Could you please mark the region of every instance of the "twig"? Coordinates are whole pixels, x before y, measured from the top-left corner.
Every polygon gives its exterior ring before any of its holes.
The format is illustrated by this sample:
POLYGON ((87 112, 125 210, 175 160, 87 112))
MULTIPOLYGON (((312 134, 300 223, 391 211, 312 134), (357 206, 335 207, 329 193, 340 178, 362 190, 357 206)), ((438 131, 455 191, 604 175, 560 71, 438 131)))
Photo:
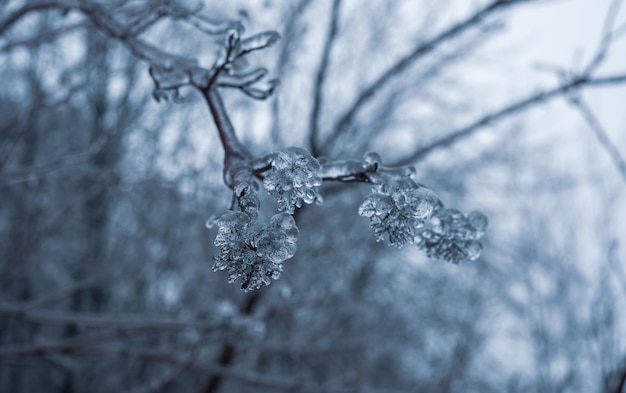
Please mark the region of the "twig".
POLYGON ((47 173, 72 167, 86 163, 92 156, 101 151, 106 143, 106 138, 101 138, 86 150, 87 151, 62 157, 44 164, 5 172, 0 172, 0 185, 8 183, 13 184, 41 176, 47 173))
POLYGON ((34 1, 28 2, 23 6, 15 11, 2 21, 0 23, 0 36, 23 17, 31 12, 36 11, 52 8, 66 8, 71 7, 75 4, 60 0, 41 0, 39 1, 34 1))
POLYGON ((121 329, 125 331, 146 330, 182 330, 192 328, 204 331, 218 330, 226 326, 224 323, 208 322, 193 319, 165 318, 151 315, 133 314, 111 314, 61 311, 41 310, 31 309, 26 305, 10 303, 0 303, 0 318, 8 318, 48 325, 74 325, 86 327, 110 328, 121 329))
POLYGON ((368 103, 372 100, 379 91, 392 80, 410 67, 420 58, 436 49, 443 43, 460 35, 470 28, 480 23, 488 16, 498 10, 517 4, 537 0, 496 0, 476 12, 464 20, 454 25, 428 41, 419 45, 381 74, 378 78, 365 88, 343 116, 342 116, 334 127, 332 133, 326 140, 320 148, 320 152, 324 153, 328 151, 329 147, 334 145, 337 140, 352 123, 359 111, 368 103))
POLYGON ((232 164, 240 160, 250 158, 250 155, 245 148, 240 142, 235 132, 234 128, 226 111, 222 100, 216 88, 212 87, 202 91, 203 96, 208 104, 215 123, 225 152, 224 161, 224 174, 226 175, 232 164))
MULTIPOLYGON (((301 36, 301 30, 298 30, 300 19, 306 9, 312 2, 312 0, 300 0, 286 18, 285 25, 283 32, 283 42, 277 62, 277 75, 284 75, 287 66, 289 62, 293 46, 301 36)), ((274 146, 278 146, 282 143, 281 134, 281 127, 279 119, 280 100, 276 99, 272 101, 272 114, 273 122, 271 134, 271 139, 274 146)))
POLYGON ((80 29, 85 28, 88 24, 85 22, 80 22, 67 26, 65 26, 45 32, 29 38, 13 41, 6 44, 0 49, 0 52, 7 52, 19 47, 25 46, 30 47, 37 46, 47 42, 50 42, 58 39, 64 35, 68 34, 80 29))
POLYGON ((591 75, 604 60, 606 57, 610 48, 615 33, 614 26, 620 8, 624 0, 613 0, 608 9, 603 26, 603 35, 599 46, 595 56, 590 62, 583 72, 584 75, 591 75))
POLYGON ((620 74, 589 79, 586 77, 579 77, 565 82, 554 88, 534 93, 526 97, 509 104, 486 115, 467 126, 461 128, 451 132, 426 146, 420 148, 411 154, 399 160, 393 164, 395 166, 406 165, 414 163, 422 159, 429 154, 438 149, 451 145, 456 142, 473 134, 479 130, 497 121, 501 120, 519 112, 532 108, 547 101, 576 89, 580 89, 584 87, 600 87, 622 83, 626 83, 626 74, 620 74))
POLYGON ((323 97, 322 97, 325 78, 327 74, 330 61, 330 55, 337 36, 340 14, 341 0, 334 0, 333 2, 328 33, 324 45, 322 56, 315 80, 313 96, 313 107, 310 115, 309 128, 309 142, 312 155, 315 156, 319 155, 317 137, 319 130, 319 120, 323 97))
POLYGON ((624 181, 626 184, 626 161, 622 156, 618 148, 610 139, 607 132, 593 112, 580 96, 570 95, 569 101, 578 111, 584 119, 602 147, 607 153, 618 170, 624 181))

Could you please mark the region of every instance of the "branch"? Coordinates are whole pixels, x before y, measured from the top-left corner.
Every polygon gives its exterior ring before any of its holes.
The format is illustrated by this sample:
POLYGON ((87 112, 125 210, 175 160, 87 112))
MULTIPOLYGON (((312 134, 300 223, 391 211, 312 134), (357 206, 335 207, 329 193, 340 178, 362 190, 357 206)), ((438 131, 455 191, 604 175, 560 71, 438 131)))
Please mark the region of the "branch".
MULTIPOLYGON (((299 21, 307 7, 312 3, 312 0, 299 0, 297 4, 293 6, 291 11, 288 15, 284 17, 285 21, 283 31, 283 43, 277 60, 276 69, 277 75, 285 75, 285 70, 290 61, 290 57, 293 51, 292 48, 296 45, 302 34, 302 29, 299 30, 300 25, 299 21)), ((274 146, 281 145, 281 127, 279 119, 279 110, 280 100, 276 99, 272 101, 272 115, 273 123, 271 129, 271 141, 274 146)))
POLYGON ((68 26, 65 26, 45 32, 36 36, 7 43, 0 50, 0 52, 6 52, 11 51, 18 47, 24 46, 29 47, 38 46, 45 43, 54 41, 65 35, 86 27, 88 23, 84 22, 79 22, 68 26))
POLYGON ((7 303, 0 303, 0 318, 15 319, 47 325, 76 325, 86 327, 111 328, 128 331, 133 330, 183 330, 191 327, 203 331, 212 331, 225 327, 224 324, 205 322, 193 319, 170 319, 151 315, 133 314, 112 314, 77 312, 65 312, 49 310, 31 310, 21 304, 7 303))
POLYGON ((584 87, 600 87, 622 83, 626 83, 626 74, 607 76, 590 79, 583 76, 564 82, 560 85, 551 89, 532 94, 515 102, 509 104, 484 116, 478 120, 469 125, 451 132, 445 136, 438 139, 428 145, 418 149, 412 154, 397 161, 394 165, 407 165, 420 160, 437 149, 452 145, 454 143, 473 134, 477 131, 497 121, 501 120, 519 112, 532 108, 561 95, 568 93, 573 90, 580 89, 584 87))
POLYGON ((8 183, 12 184, 31 179, 34 177, 39 177, 45 174, 56 170, 63 169, 87 163, 92 156, 101 151, 106 143, 106 138, 101 138, 85 151, 76 154, 65 156, 47 163, 35 166, 4 172, 0 172, 0 185, 8 183))
POLYGON ((23 6, 15 11, 2 21, 0 23, 0 35, 4 34, 5 31, 11 27, 23 17, 31 12, 53 8, 72 8, 75 4, 61 0, 41 0, 39 1, 34 1, 28 2, 23 6))
POLYGON ((389 68, 371 84, 364 89, 348 110, 340 119, 335 126, 332 133, 323 144, 320 150, 322 152, 327 152, 330 146, 332 146, 351 124, 358 113, 365 105, 373 99, 378 92, 394 78, 406 70, 418 60, 425 55, 433 51, 443 43, 456 37, 463 33, 470 28, 480 23, 488 16, 498 10, 520 3, 530 2, 535 0, 495 0, 466 19, 458 23, 426 42, 419 45, 410 53, 399 60, 389 68))
POLYGON ((589 75, 599 67, 606 57, 610 48, 612 42, 615 37, 616 33, 614 30, 615 21, 620 8, 623 2, 622 0, 613 0, 608 9, 603 26, 603 35, 599 46, 595 56, 582 74, 589 75))
POLYGON ((608 154, 617 168, 625 183, 626 181, 626 163, 619 150, 611 141, 606 131, 589 106, 581 98, 570 94, 569 101, 578 111, 582 116, 595 136, 598 140, 602 147, 608 154))
POLYGON ((209 88, 202 91, 203 96, 208 104, 215 123, 225 152, 223 173, 226 174, 232 165, 236 162, 250 158, 251 156, 240 142, 235 132, 234 128, 226 111, 222 100, 216 88, 209 88))
POLYGON ((313 101, 313 106, 310 117, 309 126, 309 141, 312 155, 316 157, 319 153, 317 143, 318 125, 322 101, 322 95, 324 83, 330 61, 330 54, 337 35, 339 21, 341 0, 334 0, 333 3, 329 29, 324 46, 322 57, 318 70, 314 86, 313 101))
MULTIPOLYGON (((338 393, 356 393, 361 392, 384 393, 407 393, 410 391, 405 391, 363 387, 359 386, 319 385, 314 385, 304 381, 299 381, 295 378, 289 378, 278 376, 273 376, 256 372, 236 370, 217 365, 209 365, 195 362, 187 365, 191 369, 203 373, 210 373, 218 375, 222 378, 234 380, 246 385, 268 389, 292 392, 308 392, 315 393, 319 392, 338 393)), ((121 357, 134 358, 138 358, 151 361, 168 363, 178 365, 185 362, 189 363, 189 359, 178 356, 173 351, 153 351, 126 349, 119 349, 99 347, 89 352, 89 354, 98 355, 116 355, 121 357)))

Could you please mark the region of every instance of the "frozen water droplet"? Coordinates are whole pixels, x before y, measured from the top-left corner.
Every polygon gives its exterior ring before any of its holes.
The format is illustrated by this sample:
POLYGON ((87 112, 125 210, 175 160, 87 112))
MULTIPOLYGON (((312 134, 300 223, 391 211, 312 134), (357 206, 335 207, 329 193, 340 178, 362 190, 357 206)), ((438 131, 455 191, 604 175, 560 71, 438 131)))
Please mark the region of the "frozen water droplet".
POLYGON ((363 156, 363 160, 366 165, 366 169, 374 171, 381 165, 381 158, 379 154, 375 152, 368 152, 363 156))
POLYGON ((415 167, 412 166, 402 167, 401 174, 404 176, 408 177, 412 179, 415 178, 416 174, 416 170, 415 167))
POLYGON ((468 221, 470 225, 476 232, 477 237, 481 237, 485 230, 488 225, 488 220, 486 216, 482 212, 478 211, 473 211, 468 214, 468 221))
POLYGON ((482 250, 482 246, 479 242, 472 240, 467 243, 466 248, 466 252, 468 261, 473 261, 477 259, 480 255, 482 250))
POLYGON ((217 223, 221 215, 222 214, 214 214, 206 220, 205 225, 207 229, 212 229, 217 223))

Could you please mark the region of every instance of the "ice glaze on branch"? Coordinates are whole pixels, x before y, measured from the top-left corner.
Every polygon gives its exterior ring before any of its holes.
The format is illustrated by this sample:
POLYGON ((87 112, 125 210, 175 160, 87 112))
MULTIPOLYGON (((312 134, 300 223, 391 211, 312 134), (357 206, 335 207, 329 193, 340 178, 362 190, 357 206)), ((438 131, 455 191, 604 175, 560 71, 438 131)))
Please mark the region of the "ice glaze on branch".
POLYGON ((226 174, 230 168, 232 164, 238 161, 251 158, 250 154, 240 142, 237 136, 223 104, 222 100, 216 88, 206 88, 202 93, 209 107, 218 131, 225 153, 223 173, 226 174))

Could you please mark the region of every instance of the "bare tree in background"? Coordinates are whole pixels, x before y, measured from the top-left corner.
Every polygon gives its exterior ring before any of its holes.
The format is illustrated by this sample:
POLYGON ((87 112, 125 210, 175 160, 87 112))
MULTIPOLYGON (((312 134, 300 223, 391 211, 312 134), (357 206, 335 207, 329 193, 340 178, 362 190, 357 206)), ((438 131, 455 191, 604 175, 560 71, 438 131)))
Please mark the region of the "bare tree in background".
MULTIPOLYGON (((585 391, 584 376, 574 376, 585 366, 573 363, 563 376, 555 365, 559 357, 548 351, 565 342, 587 343, 578 329, 565 336, 545 330, 552 321, 528 311, 537 372, 534 382, 518 383, 514 374, 490 375, 489 339, 492 297, 507 294, 505 286, 521 283, 533 289, 532 279, 498 269, 497 251, 478 261, 486 216, 445 208, 433 191, 418 183, 414 166, 432 153, 459 144, 486 127, 563 96, 578 109, 619 170, 623 173, 623 154, 582 99, 584 90, 626 83, 626 73, 602 74, 597 70, 623 29, 609 17, 596 55, 581 71, 557 70, 558 84, 477 115, 437 92, 448 81, 444 71, 467 58, 498 32, 507 13, 542 0, 494 0, 481 3, 458 19, 446 20, 444 6, 420 5, 425 17, 402 43, 394 45, 393 28, 403 4, 368 4, 353 13, 354 4, 337 0, 322 3, 303 0, 285 3, 276 24, 283 36, 272 30, 246 35, 234 12, 200 1, 1 1, 0 48, 4 65, 0 146, 0 223, 2 255, 0 262, 0 391, 242 391, 495 391, 528 389, 585 391), (445 270, 422 269, 410 249, 389 250, 373 239, 399 246, 414 244, 430 257, 455 262, 477 261, 447 275, 445 270), (414 101, 461 120, 437 124, 403 109, 414 101), (390 146, 403 123, 434 124, 431 132, 390 146), (282 88, 258 64, 275 57, 282 88), (216 250, 206 247, 212 240, 202 225, 212 211, 216 250), (224 270, 246 293, 226 283, 222 273, 212 274, 207 263, 213 253, 214 270, 224 270), (251 99, 263 100, 276 95, 263 114, 251 99), (169 106, 147 101, 150 90, 156 101, 183 102, 169 106), (219 137, 207 133, 209 113, 219 137), (350 211, 368 218, 375 236, 357 214, 341 214, 350 211), (486 276, 499 284, 476 286, 486 276), (262 122, 272 124, 271 130, 256 130, 262 122), (358 183, 370 184, 369 194, 358 183), (265 50, 278 43, 278 52, 265 50)), ((463 204, 462 169, 441 168, 428 184, 456 204, 463 204)), ((541 273, 559 289, 541 299, 541 304, 556 311, 577 287, 571 276, 550 271, 541 273)), ((608 362, 596 384, 616 393, 623 389, 623 365, 608 362)), ((536 263, 539 271, 553 264, 548 254, 524 255, 532 247, 520 244, 517 256, 536 263)), ((267 8, 240 14, 251 31, 268 13, 267 8)), ((502 296, 502 303, 513 310, 526 307, 514 297, 502 296)), ((566 318, 582 328, 586 322, 564 312, 566 318)), ((620 1, 614 1, 608 15, 618 13, 620 1)), ((476 159, 479 166, 491 152, 476 159)))

